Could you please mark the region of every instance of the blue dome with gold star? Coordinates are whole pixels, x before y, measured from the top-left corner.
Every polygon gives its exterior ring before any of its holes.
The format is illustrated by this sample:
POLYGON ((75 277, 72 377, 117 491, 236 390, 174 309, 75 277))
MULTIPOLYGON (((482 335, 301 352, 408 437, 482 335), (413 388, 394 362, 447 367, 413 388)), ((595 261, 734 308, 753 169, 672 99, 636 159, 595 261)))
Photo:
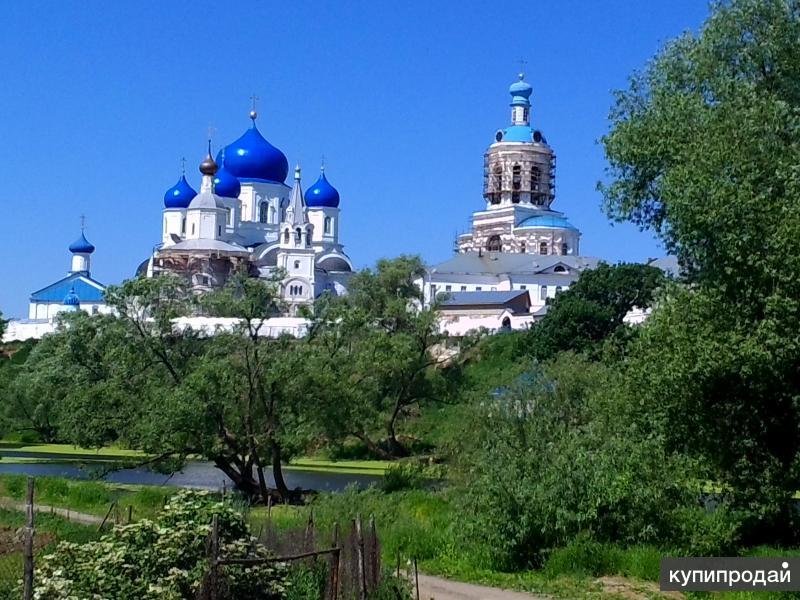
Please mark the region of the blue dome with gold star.
POLYGON ((80 305, 80 300, 75 291, 73 286, 63 300, 62 304, 66 306, 76 306, 76 307, 80 305))
POLYGON ((222 166, 235 177, 243 181, 284 182, 288 174, 288 162, 286 156, 277 148, 268 142, 261 134, 256 126, 254 116, 253 125, 239 138, 224 149, 224 162, 222 166))
POLYGON ((166 208, 187 208, 197 193, 186 180, 183 174, 176 184, 167 190, 164 196, 164 204, 166 208))
POLYGON ((340 198, 338 191, 329 183, 325 175, 324 170, 322 170, 321 174, 316 182, 306 190, 304 197, 306 205, 310 208, 319 207, 329 207, 334 208, 339 206, 340 198))

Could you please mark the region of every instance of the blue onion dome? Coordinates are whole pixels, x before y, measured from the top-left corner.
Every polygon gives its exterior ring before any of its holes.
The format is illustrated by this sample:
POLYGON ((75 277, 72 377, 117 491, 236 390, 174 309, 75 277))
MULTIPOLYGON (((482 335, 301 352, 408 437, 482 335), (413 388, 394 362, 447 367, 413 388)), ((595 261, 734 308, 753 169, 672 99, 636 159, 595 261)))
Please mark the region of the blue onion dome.
POLYGON ((283 183, 288 175, 289 166, 286 156, 263 137, 257 128, 255 122, 255 113, 251 113, 254 125, 238 139, 225 148, 224 161, 223 167, 234 176, 240 179, 283 183))
POLYGON ((62 304, 66 306, 79 306, 80 302, 79 298, 75 292, 74 287, 70 289, 70 290, 65 297, 62 304))
POLYGON ((183 174, 176 184, 167 190, 164 196, 164 204, 166 208, 187 208, 191 201, 198 193, 188 184, 184 174, 183 174))
POLYGON ((509 92, 512 97, 512 105, 530 105, 529 98, 532 93, 532 86, 524 81, 524 74, 520 72, 518 80, 509 87, 509 92))
POLYGON ((82 232, 80 237, 68 247, 71 253, 82 254, 90 254, 94 252, 95 248, 86 238, 83 232, 82 232))
POLYGON ((339 206, 340 198, 338 191, 328 182, 323 168, 318 180, 306 190, 304 197, 306 205, 311 208, 316 207, 330 207, 334 208, 339 206))
POLYGON ((241 190, 240 180, 224 168, 224 150, 218 154, 216 163, 220 166, 213 180, 214 186, 214 193, 220 196, 228 198, 238 198, 241 190))

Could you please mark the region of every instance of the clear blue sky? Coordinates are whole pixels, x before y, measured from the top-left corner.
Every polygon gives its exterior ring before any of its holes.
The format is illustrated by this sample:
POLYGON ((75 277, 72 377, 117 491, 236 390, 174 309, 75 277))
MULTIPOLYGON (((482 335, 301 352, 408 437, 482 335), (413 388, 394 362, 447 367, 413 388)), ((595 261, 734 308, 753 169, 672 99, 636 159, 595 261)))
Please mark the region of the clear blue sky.
POLYGON ((509 123, 508 90, 524 56, 528 81, 534 86, 532 119, 558 153, 556 208, 583 230, 582 253, 611 260, 641 260, 663 254, 651 236, 630 226, 610 225, 601 211, 595 184, 603 176, 604 158, 597 140, 606 130, 612 89, 623 87, 629 74, 648 60, 665 41, 688 29, 697 29, 707 14, 706 0, 592 0, 524 1, 270 2, 18 2, 5 4, 0 95, 0 165, 5 225, 0 241, 0 309, 8 316, 26 316, 28 294, 62 277, 70 265, 67 247, 79 234, 79 214, 87 215, 87 237, 97 246, 92 274, 103 283, 116 283, 130 276, 160 238, 163 193, 180 175, 180 158, 185 155, 191 183, 197 185, 208 125, 215 127, 217 145, 231 142, 248 127, 249 96, 259 95, 259 128, 291 161, 303 165, 305 186, 316 178, 320 157, 325 154, 329 178, 342 194, 342 238, 357 267, 372 265, 377 258, 417 252, 431 263, 450 256, 455 230, 466 230, 470 213, 481 208, 482 156, 497 129, 509 123))

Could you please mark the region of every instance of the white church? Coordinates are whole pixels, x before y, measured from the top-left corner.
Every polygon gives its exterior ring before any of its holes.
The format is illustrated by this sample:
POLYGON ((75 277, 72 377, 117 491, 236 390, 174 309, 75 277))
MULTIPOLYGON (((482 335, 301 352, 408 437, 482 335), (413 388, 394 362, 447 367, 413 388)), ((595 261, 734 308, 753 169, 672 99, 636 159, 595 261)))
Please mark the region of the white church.
POLYGON ((483 208, 473 213, 471 231, 457 237, 456 253, 451 259, 430 267, 421 282, 426 304, 441 299, 441 328, 456 336, 482 328, 493 331, 528 327, 546 312, 546 301, 570 286, 585 269, 595 268, 600 259, 580 255, 580 231, 563 214, 552 207, 556 191, 555 154, 541 131, 531 126, 531 87, 521 75, 510 87, 511 125, 495 132, 494 141, 484 154, 483 208))
POLYGON ((175 273, 186 277, 193 289, 199 292, 222 286, 233 271, 244 269, 255 277, 269 277, 279 268, 284 274, 280 290, 293 315, 302 304, 308 304, 325 292, 336 295, 345 294, 347 282, 353 272, 353 266, 340 241, 340 195, 328 181, 323 167, 317 180, 304 191, 301 184, 301 169, 296 166, 291 186, 286 183, 289 170, 287 157, 263 137, 256 125, 257 114, 254 109, 250 114, 252 125, 240 138, 220 150, 215 160, 211 154, 210 141, 208 156, 200 165, 201 181, 198 194, 183 175, 165 194, 161 243, 157 245, 151 257, 140 266, 138 274, 153 277, 165 272, 175 273))

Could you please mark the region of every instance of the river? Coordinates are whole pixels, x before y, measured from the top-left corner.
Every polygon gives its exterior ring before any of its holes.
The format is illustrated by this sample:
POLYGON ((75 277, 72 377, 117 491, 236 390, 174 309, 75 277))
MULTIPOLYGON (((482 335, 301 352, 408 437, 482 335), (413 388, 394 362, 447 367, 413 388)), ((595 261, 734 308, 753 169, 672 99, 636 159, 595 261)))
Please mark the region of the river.
MULTIPOLYGON (((102 476, 106 482, 124 484, 153 485, 167 485, 188 488, 219 490, 225 487, 232 489, 232 481, 210 462, 188 461, 182 471, 168 475, 155 472, 145 468, 128 468, 113 471, 102 476)), ((95 478, 114 463, 89 458, 79 457, 81 462, 70 461, 60 462, 56 461, 41 463, 4 463, 0 458, 0 474, 9 473, 36 476, 48 476, 78 479, 90 479, 95 478)), ((289 489, 299 488, 334 492, 343 490, 349 486, 364 489, 381 481, 381 476, 295 470, 284 468, 284 477, 289 489)), ((270 487, 275 484, 270 472, 268 479, 270 487)), ((2 455, 11 456, 16 453, 3 451, 2 455)), ((26 453, 27 458, 37 458, 37 456, 26 453)))

